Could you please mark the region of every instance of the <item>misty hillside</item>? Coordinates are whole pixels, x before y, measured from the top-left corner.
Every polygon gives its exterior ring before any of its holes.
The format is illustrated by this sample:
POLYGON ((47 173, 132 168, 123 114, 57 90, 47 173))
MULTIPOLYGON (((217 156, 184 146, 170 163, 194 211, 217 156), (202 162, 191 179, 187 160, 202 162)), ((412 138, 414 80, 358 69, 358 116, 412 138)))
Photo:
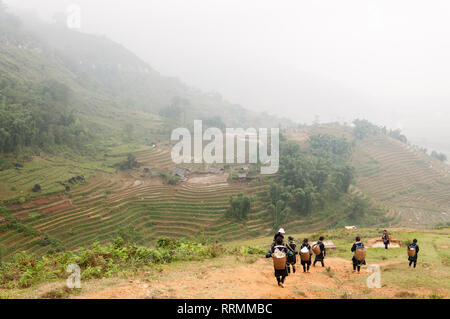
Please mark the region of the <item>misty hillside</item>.
POLYGON ((170 124, 164 126, 166 130, 169 126, 192 125, 193 119, 202 119, 218 125, 226 124, 230 127, 276 127, 282 122, 276 118, 247 111, 243 107, 226 102, 217 94, 207 94, 188 87, 176 79, 164 77, 123 47, 104 37, 85 34, 70 30, 58 24, 44 24, 30 17, 20 19, 2 11, 0 23, 0 69, 2 76, 0 82, 0 96, 2 104, 2 152, 10 152, 22 146, 57 144, 78 148, 89 142, 100 133, 120 135, 127 124, 132 122, 136 133, 147 134, 156 134, 162 121, 170 124), (15 117, 15 121, 8 120, 15 117))

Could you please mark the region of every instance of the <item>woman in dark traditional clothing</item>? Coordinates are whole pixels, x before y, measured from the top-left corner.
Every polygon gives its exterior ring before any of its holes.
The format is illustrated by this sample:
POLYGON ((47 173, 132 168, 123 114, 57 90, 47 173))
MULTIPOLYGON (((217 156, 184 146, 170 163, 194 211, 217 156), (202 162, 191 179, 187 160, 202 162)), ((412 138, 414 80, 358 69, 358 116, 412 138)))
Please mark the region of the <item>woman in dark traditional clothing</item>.
POLYGON ((360 272, 361 265, 366 265, 366 264, 365 260, 359 261, 356 257, 356 249, 359 247, 363 247, 364 249, 364 245, 361 241, 359 236, 356 237, 356 241, 353 245, 351 249, 352 252, 354 252, 352 260, 353 264, 353 272, 358 271, 359 274, 360 272))
MULTIPOLYGON (((272 245, 270 251, 266 254, 266 258, 270 258, 275 251, 275 250, 279 250, 284 253, 288 256, 292 254, 288 248, 283 244, 283 239, 279 236, 276 240, 275 245, 272 245)), ((274 274, 277 280, 279 286, 284 288, 283 284, 284 284, 285 279, 288 275, 287 267, 283 268, 285 269, 280 270, 274 269, 274 274)))
POLYGON ((385 249, 388 249, 388 246, 390 242, 389 236, 390 237, 388 233, 387 234, 387 230, 384 230, 382 237, 383 242, 385 246, 385 249))
POLYGON ((413 262, 414 264, 414 268, 416 268, 418 254, 419 250, 419 246, 417 244, 417 239, 414 239, 412 245, 411 243, 408 247, 408 249, 415 248, 416 252, 414 256, 413 257, 409 256, 408 258, 409 262, 409 266, 411 266, 413 262))
POLYGON ((318 262, 321 262, 322 267, 324 267, 324 258, 326 254, 326 251, 325 246, 323 242, 324 238, 322 235, 317 243, 317 244, 320 248, 320 252, 319 254, 315 256, 315 259, 313 265, 315 268, 315 264, 318 262))
POLYGON ((297 272, 295 266, 298 252, 296 243, 294 242, 294 238, 291 236, 289 236, 288 239, 287 247, 292 254, 293 255, 288 255, 287 260, 287 270, 289 275, 290 273, 290 266, 292 266, 293 273, 297 272))
POLYGON ((300 251, 304 248, 306 247, 308 249, 309 253, 309 260, 307 261, 303 261, 301 258, 301 264, 303 267, 303 271, 305 272, 309 272, 311 264, 312 253, 310 244, 308 242, 308 238, 305 238, 300 248, 300 251))

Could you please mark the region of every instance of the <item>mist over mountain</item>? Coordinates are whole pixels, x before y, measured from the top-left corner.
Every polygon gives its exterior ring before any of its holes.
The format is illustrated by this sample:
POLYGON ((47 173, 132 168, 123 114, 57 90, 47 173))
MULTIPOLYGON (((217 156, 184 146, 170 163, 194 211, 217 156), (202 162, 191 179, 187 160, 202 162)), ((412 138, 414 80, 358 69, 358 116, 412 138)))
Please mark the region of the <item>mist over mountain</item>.
POLYGON ((43 22, 31 12, 20 12, 18 17, 8 14, 3 7, 0 13, 1 20, 0 49, 2 78, 0 84, 0 96, 5 108, 2 114, 2 151, 9 152, 23 146, 68 145, 72 147, 86 145, 88 136, 94 136, 101 132, 120 135, 125 128, 130 126, 143 138, 149 138, 149 130, 167 139, 170 135, 170 127, 179 125, 191 126, 194 119, 202 119, 217 126, 244 127, 273 127, 294 123, 266 114, 249 111, 241 106, 226 101, 218 94, 206 93, 186 85, 177 79, 161 75, 145 62, 127 49, 104 36, 92 35, 67 28, 64 17, 52 22, 43 22), (166 121, 162 130, 155 125, 154 116, 166 121), (145 112, 144 116, 136 116, 140 112, 145 112))
MULTIPOLYGON (((424 7, 422 1, 350 1, 339 3, 329 0, 319 2, 303 1, 287 1, 280 7, 269 1, 206 1, 196 0, 188 2, 176 0, 164 1, 91 1, 79 0, 78 4, 82 11, 82 31, 106 36, 122 44, 164 75, 176 77, 201 90, 218 92, 226 99, 250 109, 286 116, 298 122, 312 122, 318 115, 321 122, 337 121, 349 122, 356 118, 366 118, 380 125, 402 129, 411 141, 431 149, 438 148, 442 151, 450 153, 449 107, 450 99, 448 92, 450 65, 447 58, 450 53, 449 33, 450 4, 445 0, 436 1, 424 7)), ((38 1, 8 0, 11 7, 32 10, 45 19, 52 20, 56 12, 64 12, 71 1, 42 0, 38 1)))

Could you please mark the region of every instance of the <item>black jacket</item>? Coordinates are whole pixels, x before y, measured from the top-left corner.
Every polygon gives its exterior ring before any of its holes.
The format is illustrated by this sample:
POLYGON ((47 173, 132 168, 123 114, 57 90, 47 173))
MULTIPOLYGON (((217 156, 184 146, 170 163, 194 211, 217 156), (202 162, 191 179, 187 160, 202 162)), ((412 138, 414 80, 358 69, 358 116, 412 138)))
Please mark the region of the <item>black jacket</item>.
POLYGON ((287 248, 295 255, 296 254, 298 254, 297 246, 295 242, 288 242, 290 243, 286 244, 287 248))
POLYGON ((359 241, 360 242, 355 242, 352 247, 351 250, 352 252, 356 252, 357 247, 364 247, 364 244, 363 243, 359 241))

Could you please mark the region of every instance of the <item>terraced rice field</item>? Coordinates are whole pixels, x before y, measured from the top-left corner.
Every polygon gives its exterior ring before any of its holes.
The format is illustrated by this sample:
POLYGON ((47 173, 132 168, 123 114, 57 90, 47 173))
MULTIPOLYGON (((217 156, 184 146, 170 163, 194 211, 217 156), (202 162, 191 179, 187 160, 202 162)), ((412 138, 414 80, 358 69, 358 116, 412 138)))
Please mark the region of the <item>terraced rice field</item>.
MULTIPOLYGON (((153 149, 147 147, 134 150, 137 158, 142 165, 140 170, 113 173, 100 169, 93 169, 87 184, 77 186, 69 192, 46 195, 39 199, 22 204, 9 207, 13 214, 19 218, 21 223, 62 242, 67 249, 75 249, 96 241, 107 242, 117 236, 120 230, 130 226, 142 237, 142 243, 151 245, 158 237, 165 236, 177 238, 198 236, 202 231, 207 236, 222 240, 242 239, 269 234, 273 223, 265 210, 265 204, 261 199, 265 196, 267 184, 227 183, 227 172, 220 174, 192 174, 186 181, 174 186, 164 184, 159 176, 152 178, 142 173, 144 168, 172 169, 174 165, 170 157, 169 148, 164 147, 153 149), (241 222, 224 218, 230 196, 241 192, 254 196, 251 212, 247 221, 241 222)), ((421 226, 450 221, 450 172, 448 166, 432 159, 428 156, 386 136, 377 136, 363 142, 357 142, 352 158, 358 176, 356 186, 352 187, 353 191, 361 192, 375 200, 377 206, 384 206, 391 214, 399 217, 401 226, 421 226)), ((51 246, 43 244, 43 237, 26 236, 15 229, 0 235, 0 242, 6 249, 7 256, 21 250, 28 250, 38 253, 45 253, 51 246)), ((327 216, 319 214, 302 219, 296 219, 284 226, 292 230, 323 228, 342 217, 340 213, 330 211, 327 216)), ((67 176, 54 173, 48 181, 60 179, 67 176)), ((30 184, 27 178, 18 178, 16 183, 30 184)), ((192 164, 192 172, 206 169, 192 164)), ((43 186, 47 179, 43 176, 43 186)))
MULTIPOLYGON (((168 236, 176 238, 197 236, 201 231, 214 238, 230 240, 242 237, 263 234, 272 228, 260 201, 254 200, 248 223, 241 223, 224 218, 224 212, 228 206, 229 196, 242 192, 258 197, 264 192, 264 185, 252 186, 245 184, 228 184, 226 173, 216 175, 196 174, 186 181, 175 186, 164 184, 160 178, 142 177, 138 171, 113 173, 99 173, 90 179, 88 184, 79 186, 68 193, 49 197, 19 205, 10 206, 10 210, 19 218, 22 223, 63 242, 67 249, 73 249, 97 241, 106 242, 115 237, 121 228, 131 226, 139 233, 143 235, 143 243, 150 243, 162 236, 168 236)), ((0 241, 5 247, 8 255, 21 250, 29 250, 38 254, 46 252, 50 246, 42 246, 42 238, 32 238, 12 230, 0 235, 0 241)), ((146 150, 136 152, 137 159, 144 167, 173 168, 169 150, 146 150)))
POLYGON ((361 193, 375 200, 376 204, 389 211, 389 216, 396 217, 400 226, 414 227, 433 226, 439 223, 445 223, 450 221, 450 166, 440 162, 404 143, 384 135, 373 136, 361 141, 354 139, 351 127, 331 124, 314 126, 294 132, 287 133, 288 137, 306 145, 309 136, 316 134, 329 134, 346 138, 351 141, 355 140, 356 145, 352 155, 352 163, 356 169, 357 175, 356 185, 351 188, 355 191, 361 193))
POLYGON ((351 161, 358 171, 357 186, 365 193, 376 200, 381 204, 392 209, 392 213, 401 217, 401 226, 410 226, 433 225, 437 223, 450 221, 450 166, 446 165, 409 146, 394 139, 384 136, 374 136, 362 142, 358 142, 351 161))
POLYGON ((86 179, 94 175, 99 172, 112 173, 114 170, 108 161, 89 161, 85 159, 73 158, 69 160, 63 157, 53 156, 34 156, 32 160, 24 164, 24 168, 9 169, 0 171, 0 200, 9 200, 17 197, 30 195, 35 196, 35 194, 30 192, 35 184, 39 184, 42 189, 40 195, 57 193, 63 191, 64 187, 60 182, 66 181, 74 176, 83 175, 86 179))

